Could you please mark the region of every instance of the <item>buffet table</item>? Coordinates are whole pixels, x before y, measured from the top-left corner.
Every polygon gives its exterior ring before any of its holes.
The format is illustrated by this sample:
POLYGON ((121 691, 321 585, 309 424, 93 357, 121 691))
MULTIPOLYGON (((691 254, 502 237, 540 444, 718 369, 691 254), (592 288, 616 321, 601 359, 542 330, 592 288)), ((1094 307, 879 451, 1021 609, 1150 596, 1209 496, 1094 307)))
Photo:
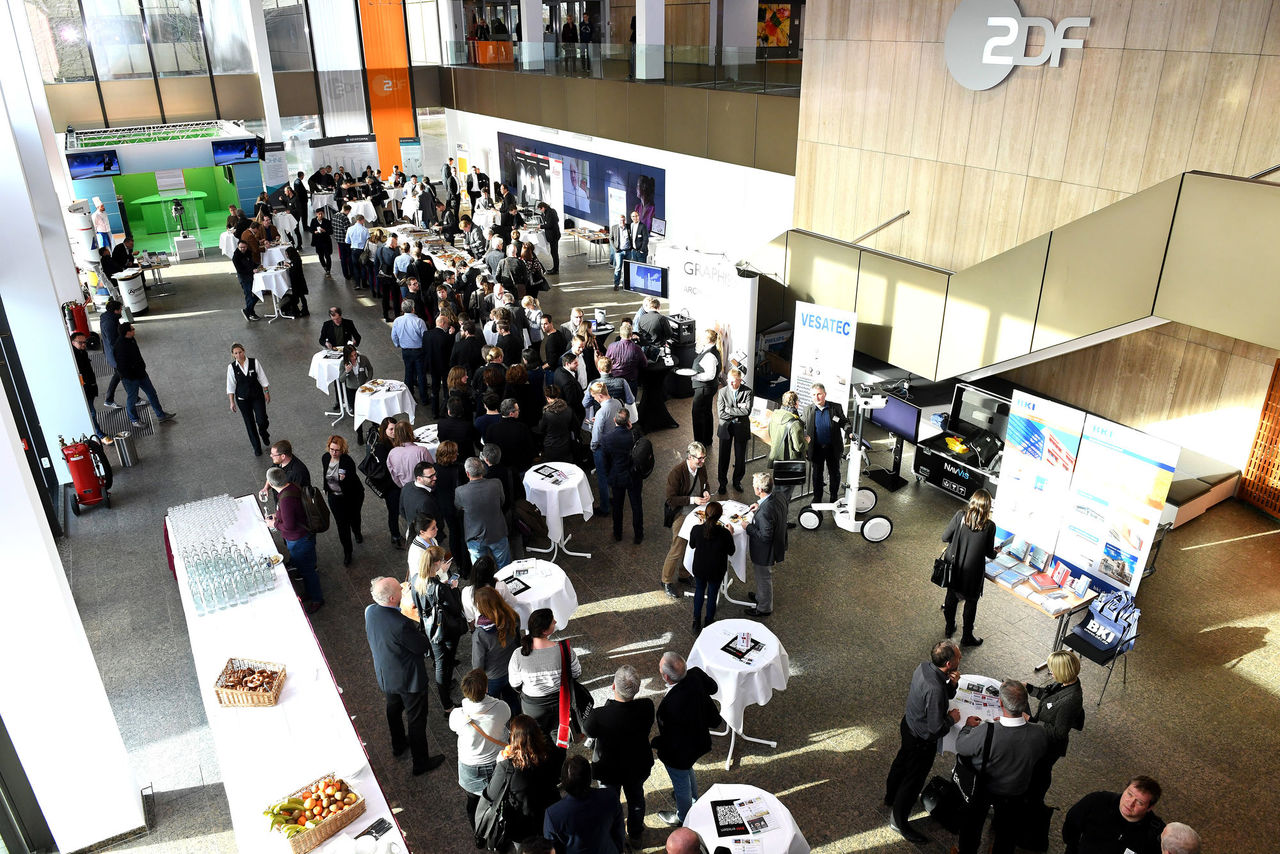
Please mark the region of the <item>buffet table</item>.
MULTIPOLYGON (((172 541, 175 568, 199 689, 218 756, 238 851, 289 851, 282 834, 272 834, 262 811, 313 780, 334 772, 350 783, 352 790, 366 800, 366 811, 332 838, 353 837, 380 817, 393 824, 386 837, 407 851, 403 836, 377 780, 318 642, 281 565, 275 566, 275 587, 238 606, 199 617, 189 590, 182 543, 172 541), (214 684, 230 657, 246 657, 284 664, 287 673, 277 706, 238 708, 219 705, 214 684), (303 750, 281 749, 281 745, 307 745, 303 750)), ((276 552, 253 495, 236 499, 238 515, 226 538, 248 546, 260 553, 276 552)), ((329 843, 320 850, 350 850, 352 842, 329 843)))

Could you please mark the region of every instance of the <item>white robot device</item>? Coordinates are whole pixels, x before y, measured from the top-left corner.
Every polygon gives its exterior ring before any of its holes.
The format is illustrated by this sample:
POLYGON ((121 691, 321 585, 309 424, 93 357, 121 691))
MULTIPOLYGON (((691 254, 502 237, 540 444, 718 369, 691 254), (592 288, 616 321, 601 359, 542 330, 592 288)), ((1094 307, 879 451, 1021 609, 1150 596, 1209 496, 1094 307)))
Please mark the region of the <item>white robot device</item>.
POLYGON ((891 520, 884 515, 875 515, 860 519, 856 517, 871 511, 877 503, 878 496, 874 490, 859 485, 864 456, 862 441, 863 420, 870 410, 883 408, 888 401, 883 393, 874 393, 864 388, 855 393, 855 412, 853 436, 847 455, 848 462, 845 493, 837 502, 812 504, 802 509, 798 517, 798 525, 807 530, 817 530, 822 523, 823 513, 830 512, 836 525, 844 530, 860 534, 869 542, 884 542, 891 535, 893 527, 891 520))

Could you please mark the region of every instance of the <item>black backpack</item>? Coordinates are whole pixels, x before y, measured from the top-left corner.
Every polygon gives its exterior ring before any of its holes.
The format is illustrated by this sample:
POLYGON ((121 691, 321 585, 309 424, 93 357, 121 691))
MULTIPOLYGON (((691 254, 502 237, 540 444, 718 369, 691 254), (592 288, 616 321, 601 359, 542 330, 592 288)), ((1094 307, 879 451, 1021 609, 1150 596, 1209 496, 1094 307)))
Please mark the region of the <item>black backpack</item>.
POLYGON ((636 437, 631 452, 631 462, 632 472, 643 479, 648 477, 653 472, 655 465, 655 457, 652 442, 646 437, 641 435, 636 437))
POLYGON ((307 530, 313 534, 323 533, 329 529, 331 520, 330 512, 321 489, 314 486, 299 487, 301 502, 305 516, 307 530))

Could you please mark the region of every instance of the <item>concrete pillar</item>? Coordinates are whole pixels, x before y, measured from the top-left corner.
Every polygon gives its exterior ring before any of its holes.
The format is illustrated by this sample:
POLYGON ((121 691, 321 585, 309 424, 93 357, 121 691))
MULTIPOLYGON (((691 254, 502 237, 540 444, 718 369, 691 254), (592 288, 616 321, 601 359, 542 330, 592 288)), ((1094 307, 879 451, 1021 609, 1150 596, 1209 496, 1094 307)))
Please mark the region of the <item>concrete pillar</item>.
POLYGON ((520 45, 522 71, 542 71, 545 66, 542 15, 542 0, 519 0, 519 16, 522 27, 524 40, 520 45))
POLYGON ((663 0, 637 0, 636 6, 637 28, 637 35, 635 63, 635 78, 641 80, 659 80, 665 77, 665 13, 663 0))
POLYGON ((463 64, 467 61, 466 30, 469 24, 464 15, 462 0, 439 0, 437 5, 442 46, 442 58, 445 65, 463 64))
MULTIPOLYGON (((274 77, 270 57, 262 0, 222 0, 222 2, 242 2, 246 4, 246 19, 250 23, 248 36, 258 74, 266 128, 266 140, 273 142, 283 142, 281 116, 274 81, 274 77)), ((349 37, 358 39, 358 34, 352 33, 349 37)))

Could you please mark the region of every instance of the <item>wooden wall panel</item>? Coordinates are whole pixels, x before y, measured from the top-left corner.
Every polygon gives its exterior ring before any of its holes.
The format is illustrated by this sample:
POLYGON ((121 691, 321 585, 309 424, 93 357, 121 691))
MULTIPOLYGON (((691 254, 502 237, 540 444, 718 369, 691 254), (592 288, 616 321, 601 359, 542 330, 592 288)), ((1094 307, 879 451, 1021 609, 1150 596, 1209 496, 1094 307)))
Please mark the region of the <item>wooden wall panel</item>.
POLYGON ((1161 82, 1157 94, 1151 128, 1146 145, 1140 187, 1150 186, 1187 168, 1187 160, 1195 130, 1195 123, 1188 118, 1198 112, 1210 58, 1207 53, 1167 52, 1162 68, 1161 82))
POLYGON ((1255 54, 1261 50, 1272 5, 1271 0, 1234 0, 1234 2, 1221 4, 1213 45, 1213 52, 1255 54))
POLYGON ((887 123, 885 150, 889 152, 905 153, 910 151, 915 112, 922 107, 917 100, 921 48, 919 42, 897 42, 895 51, 890 106, 887 123))
POLYGON ((915 115, 911 138, 910 153, 913 157, 933 160, 938 158, 939 142, 945 99, 944 77, 935 72, 944 62, 942 45, 937 43, 923 43, 919 55, 919 66, 916 76, 918 81, 915 99, 915 115))
MULTIPOLYGON (((892 95, 895 48, 892 42, 874 41, 870 43, 868 68, 865 86, 866 95, 863 107, 863 116, 860 147, 866 150, 883 151, 888 131, 888 121, 892 95)), ((832 43, 832 49, 840 50, 842 46, 838 43, 832 43)))
POLYGON ((1108 137, 1098 182, 1100 186, 1131 193, 1136 191, 1140 185, 1146 141, 1149 137, 1164 56, 1163 52, 1131 50, 1122 52, 1119 79, 1125 81, 1117 92, 1109 124, 1108 137))
POLYGON ((1261 56, 1244 124, 1233 170, 1234 175, 1251 175, 1280 163, 1280 110, 1275 109, 1275 104, 1280 101, 1280 57, 1261 56))
POLYGON ((1129 25, 1127 29, 1125 46, 1130 49, 1163 51, 1167 49, 1174 8, 1174 4, 1168 0, 1131 0, 1129 25))
POLYGON ((1175 0, 1167 46, 1167 50, 1207 52, 1211 51, 1216 31, 1220 4, 1216 2, 1204 2, 1204 0, 1175 0))
POLYGON ((1046 74, 1042 65, 1040 71, 1043 81, 1033 132, 1028 175, 1060 181, 1068 144, 1072 131, 1077 88, 1082 67, 1080 52, 1064 52, 1061 66, 1052 74, 1046 74))
POLYGON ((1080 78, 1062 176, 1063 181, 1096 186, 1104 153, 1108 143, 1108 133, 1115 100, 1123 51, 1098 49, 1084 52, 1080 78))
POLYGON ((1249 100, 1243 93, 1249 92, 1256 74, 1258 59, 1257 55, 1214 54, 1210 58, 1204 91, 1189 154, 1188 169, 1227 172, 1233 167, 1249 100), (1222 97, 1222 93, 1239 93, 1239 97, 1222 97))

